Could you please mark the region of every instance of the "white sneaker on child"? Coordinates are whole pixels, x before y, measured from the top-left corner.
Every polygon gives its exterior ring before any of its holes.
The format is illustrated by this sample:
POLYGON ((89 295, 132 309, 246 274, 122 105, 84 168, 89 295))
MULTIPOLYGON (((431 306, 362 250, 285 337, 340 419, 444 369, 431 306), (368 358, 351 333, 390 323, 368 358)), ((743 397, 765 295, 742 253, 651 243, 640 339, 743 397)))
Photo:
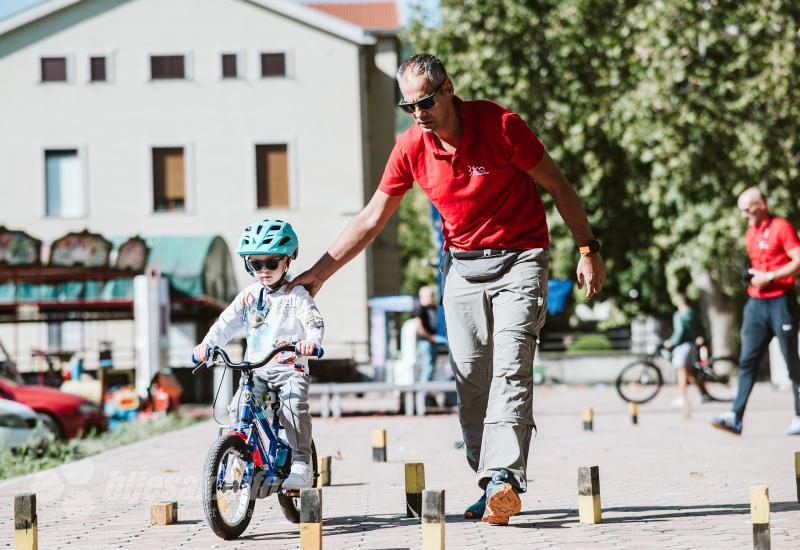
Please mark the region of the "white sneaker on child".
POLYGON ((311 487, 313 472, 307 463, 301 462, 293 462, 290 471, 290 475, 285 480, 282 486, 284 489, 291 490, 299 490, 305 488, 311 487))
POLYGON ((674 408, 681 408, 684 406, 685 402, 684 397, 680 396, 671 401, 671 406, 674 408))

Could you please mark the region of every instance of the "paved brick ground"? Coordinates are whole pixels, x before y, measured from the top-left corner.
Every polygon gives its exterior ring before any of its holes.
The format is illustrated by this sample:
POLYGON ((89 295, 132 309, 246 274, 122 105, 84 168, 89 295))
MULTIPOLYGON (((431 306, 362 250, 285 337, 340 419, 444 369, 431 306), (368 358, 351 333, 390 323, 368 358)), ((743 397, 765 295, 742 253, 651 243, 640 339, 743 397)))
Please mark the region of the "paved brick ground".
MULTIPOLYGON (((479 495, 462 453, 453 446, 460 437, 455 415, 433 415, 421 419, 396 416, 377 416, 314 420, 315 439, 320 453, 333 455, 333 486, 323 489, 324 548, 371 549, 420 548, 420 525, 404 517, 403 461, 424 461, 428 488, 446 489, 447 548, 752 548, 748 489, 753 485, 768 485, 772 504, 772 548, 800 549, 800 511, 795 488, 793 453, 800 450, 800 439, 782 435, 790 418, 791 396, 761 385, 755 391, 741 439, 707 427, 706 417, 726 407, 719 405, 703 406, 687 421, 668 406, 673 390, 640 410, 640 425, 631 425, 624 405, 609 388, 542 388, 537 390, 537 419, 540 430, 533 442, 530 461, 531 490, 523 496, 523 512, 504 529, 461 519, 461 511, 479 495), (576 480, 579 465, 599 465, 604 523, 593 526, 578 524, 576 480), (370 432, 375 426, 388 429, 388 463, 371 463, 370 432), (595 409, 595 432, 582 432, 580 409, 589 406, 595 409)), ((38 494, 40 547, 53 550, 77 544, 81 548, 298 548, 298 527, 284 520, 273 497, 257 503, 253 521, 241 540, 228 542, 216 538, 204 523, 199 495, 199 479, 205 453, 217 432, 210 422, 52 470, 0 483, 0 547, 11 547, 13 494, 33 491, 38 494), (180 501, 180 523, 165 527, 149 527, 148 504, 168 499, 180 501)))

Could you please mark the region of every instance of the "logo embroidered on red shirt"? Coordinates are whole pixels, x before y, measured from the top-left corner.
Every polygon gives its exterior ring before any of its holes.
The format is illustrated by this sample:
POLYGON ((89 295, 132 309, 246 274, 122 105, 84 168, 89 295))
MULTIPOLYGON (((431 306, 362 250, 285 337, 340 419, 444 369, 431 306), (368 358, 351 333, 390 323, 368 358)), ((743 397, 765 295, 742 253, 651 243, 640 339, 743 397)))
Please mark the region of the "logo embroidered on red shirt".
POLYGON ((482 166, 468 165, 467 169, 470 176, 489 175, 489 171, 482 166))

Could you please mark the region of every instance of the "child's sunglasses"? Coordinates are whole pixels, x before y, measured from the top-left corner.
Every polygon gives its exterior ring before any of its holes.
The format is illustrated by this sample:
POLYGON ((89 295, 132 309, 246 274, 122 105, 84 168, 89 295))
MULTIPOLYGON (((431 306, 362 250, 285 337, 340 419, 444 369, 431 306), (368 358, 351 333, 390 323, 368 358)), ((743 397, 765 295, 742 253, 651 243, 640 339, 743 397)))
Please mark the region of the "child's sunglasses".
POLYGON ((397 106, 407 113, 412 114, 415 112, 417 106, 422 110, 430 109, 436 105, 435 98, 444 81, 442 81, 431 94, 420 99, 414 102, 400 102, 397 106))
POLYGON ((249 269, 255 272, 258 272, 265 268, 270 271, 275 270, 281 265, 282 258, 272 258, 265 260, 253 260, 247 259, 246 262, 249 269))

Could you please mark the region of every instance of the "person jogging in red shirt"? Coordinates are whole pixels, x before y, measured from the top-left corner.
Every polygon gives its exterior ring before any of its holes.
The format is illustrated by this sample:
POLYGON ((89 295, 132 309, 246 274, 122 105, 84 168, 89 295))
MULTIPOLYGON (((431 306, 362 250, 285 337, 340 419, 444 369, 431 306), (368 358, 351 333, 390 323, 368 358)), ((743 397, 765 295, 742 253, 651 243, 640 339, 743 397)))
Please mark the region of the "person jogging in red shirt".
POLYGON ((546 311, 549 236, 538 184, 553 196, 554 202, 581 250, 577 268, 578 285, 590 298, 602 289, 605 273, 598 245, 576 192, 520 116, 491 101, 464 101, 455 95, 454 86, 441 61, 430 54, 417 54, 406 60, 396 73, 403 99, 399 106, 413 117, 415 124, 397 139, 378 189, 364 209, 350 222, 330 249, 313 267, 295 279, 292 284, 304 285, 313 296, 324 282, 376 237, 415 181, 442 214, 445 252, 443 264, 443 303, 453 370, 456 376, 460 418, 468 463, 476 472, 482 496, 464 515, 502 526, 522 508, 518 494, 527 489, 526 464, 534 424, 532 406, 532 368, 534 348, 546 311))
POLYGON ((749 273, 751 277, 748 292, 749 297, 743 313, 739 365, 739 385, 731 412, 711 419, 713 426, 737 435, 742 432, 742 420, 748 399, 754 385, 757 366, 771 339, 777 338, 792 381, 795 415, 785 434, 790 435, 800 435, 800 358, 798 354, 798 328, 800 324, 800 309, 795 291, 795 277, 800 271, 800 240, 791 224, 786 220, 773 215, 768 211, 766 198, 758 188, 750 187, 739 196, 738 207, 749 226, 745 235, 745 243, 751 266, 749 273))

